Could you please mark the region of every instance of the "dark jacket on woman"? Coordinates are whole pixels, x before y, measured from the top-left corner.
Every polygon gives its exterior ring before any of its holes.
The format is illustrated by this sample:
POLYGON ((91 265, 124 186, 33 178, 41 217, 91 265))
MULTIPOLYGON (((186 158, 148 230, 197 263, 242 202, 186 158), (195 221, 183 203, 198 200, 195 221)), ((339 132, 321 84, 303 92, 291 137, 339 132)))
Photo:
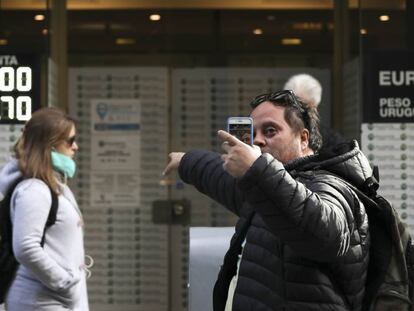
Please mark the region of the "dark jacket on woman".
POLYGON ((341 310, 360 311, 365 289, 369 251, 368 219, 364 207, 355 193, 333 175, 337 175, 358 187, 372 174, 370 165, 355 141, 322 154, 296 159, 284 165, 269 154, 262 154, 241 179, 235 179, 224 171, 219 154, 200 150, 190 151, 183 157, 178 171, 183 180, 220 203, 240 217, 230 246, 214 289, 213 302, 215 311, 224 311, 230 281, 236 272, 237 256, 245 239, 237 284, 233 300, 233 311, 304 310, 308 311, 341 310))

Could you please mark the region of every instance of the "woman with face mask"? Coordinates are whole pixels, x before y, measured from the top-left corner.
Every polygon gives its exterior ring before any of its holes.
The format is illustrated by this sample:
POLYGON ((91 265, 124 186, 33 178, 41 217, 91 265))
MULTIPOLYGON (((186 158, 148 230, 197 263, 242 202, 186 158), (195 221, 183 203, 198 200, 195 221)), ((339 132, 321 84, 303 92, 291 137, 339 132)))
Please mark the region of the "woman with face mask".
POLYGON ((89 311, 86 286, 86 273, 83 234, 83 218, 73 194, 66 182, 75 175, 76 165, 73 158, 77 150, 75 121, 58 108, 44 108, 35 112, 25 126, 22 135, 15 146, 16 159, 7 165, 1 174, 0 191, 4 192, 19 176, 24 178, 14 189, 10 205, 10 216, 12 224, 13 251, 19 264, 15 277, 6 295, 6 310, 11 311, 52 311, 66 310, 89 311), (53 196, 57 197, 57 207, 56 221, 45 230, 51 208, 53 196))

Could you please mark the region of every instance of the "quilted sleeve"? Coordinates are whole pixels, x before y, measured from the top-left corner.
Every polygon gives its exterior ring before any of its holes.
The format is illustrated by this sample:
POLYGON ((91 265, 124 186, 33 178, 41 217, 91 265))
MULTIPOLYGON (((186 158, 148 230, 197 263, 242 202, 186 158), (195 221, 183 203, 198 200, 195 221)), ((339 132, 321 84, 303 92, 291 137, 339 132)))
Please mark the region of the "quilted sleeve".
POLYGON ((237 185, 237 180, 223 170, 220 154, 202 150, 193 150, 185 154, 180 163, 179 170, 180 178, 185 182, 194 186, 202 193, 222 204, 235 214, 240 215, 243 198, 244 197, 237 185))

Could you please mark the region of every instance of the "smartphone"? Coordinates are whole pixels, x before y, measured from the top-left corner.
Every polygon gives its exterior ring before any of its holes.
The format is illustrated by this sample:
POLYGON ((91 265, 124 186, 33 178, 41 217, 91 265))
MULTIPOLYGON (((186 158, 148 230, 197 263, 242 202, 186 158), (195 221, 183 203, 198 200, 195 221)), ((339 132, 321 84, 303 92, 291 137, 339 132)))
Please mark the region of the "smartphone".
POLYGON ((236 137, 243 142, 250 145, 253 145, 253 119, 249 117, 229 117, 227 121, 227 131, 232 135, 236 137))

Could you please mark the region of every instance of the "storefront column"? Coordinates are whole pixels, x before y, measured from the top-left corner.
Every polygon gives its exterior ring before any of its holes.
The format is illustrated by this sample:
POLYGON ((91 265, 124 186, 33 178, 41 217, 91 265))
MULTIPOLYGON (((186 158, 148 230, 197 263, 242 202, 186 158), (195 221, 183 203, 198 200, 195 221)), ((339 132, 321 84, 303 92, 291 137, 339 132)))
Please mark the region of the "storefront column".
POLYGON ((67 110, 68 106, 68 76, 67 53, 67 0, 50 0, 50 53, 48 91, 48 101, 50 106, 55 106, 67 110))
POLYGON ((334 62, 333 67, 333 91, 332 120, 333 120, 332 124, 335 129, 342 132, 344 126, 343 122, 344 108, 343 76, 344 64, 349 58, 349 7, 348 0, 334 0, 334 53, 333 58, 334 62))

